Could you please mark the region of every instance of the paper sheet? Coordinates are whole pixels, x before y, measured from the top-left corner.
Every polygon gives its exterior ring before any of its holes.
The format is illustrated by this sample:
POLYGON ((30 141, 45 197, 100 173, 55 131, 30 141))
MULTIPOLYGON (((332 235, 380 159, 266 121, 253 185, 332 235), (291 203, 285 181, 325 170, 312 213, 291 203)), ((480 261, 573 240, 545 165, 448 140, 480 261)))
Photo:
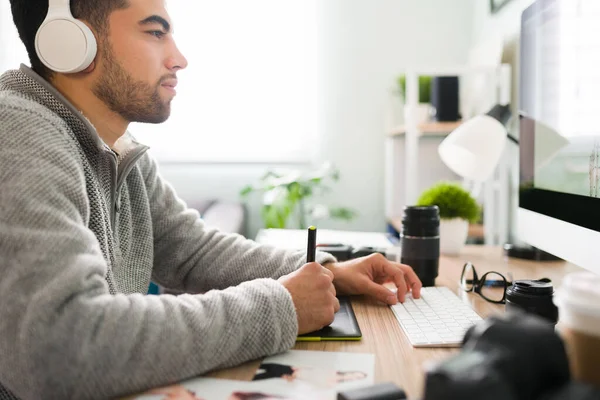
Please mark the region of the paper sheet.
MULTIPOLYGON (((373 247, 388 248, 394 245, 389 239, 387 234, 378 232, 361 232, 323 229, 317 231, 317 244, 340 244, 349 245, 355 248, 362 247, 373 247)), ((306 249, 307 243, 307 230, 285 229, 262 229, 257 236, 256 241, 263 244, 267 244, 282 248, 299 250, 306 249)))

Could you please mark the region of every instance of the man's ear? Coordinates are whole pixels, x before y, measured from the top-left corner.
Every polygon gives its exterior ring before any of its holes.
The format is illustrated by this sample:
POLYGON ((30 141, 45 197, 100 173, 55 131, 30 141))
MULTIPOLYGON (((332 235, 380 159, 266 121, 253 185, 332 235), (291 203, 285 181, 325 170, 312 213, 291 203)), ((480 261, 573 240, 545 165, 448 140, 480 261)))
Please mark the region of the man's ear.
MULTIPOLYGON (((90 64, 87 68, 81 71, 82 74, 88 74, 94 71, 96 67, 96 62, 98 58, 100 53, 98 47, 96 50, 96 54, 93 61, 90 64)), ((98 46, 98 32, 94 29, 90 23, 84 20, 79 20, 84 24, 90 29, 93 34, 96 41, 96 46, 98 46)))
POLYGON ((94 59, 87 68, 81 71, 82 74, 88 74, 94 71, 96 67, 96 62, 94 59))

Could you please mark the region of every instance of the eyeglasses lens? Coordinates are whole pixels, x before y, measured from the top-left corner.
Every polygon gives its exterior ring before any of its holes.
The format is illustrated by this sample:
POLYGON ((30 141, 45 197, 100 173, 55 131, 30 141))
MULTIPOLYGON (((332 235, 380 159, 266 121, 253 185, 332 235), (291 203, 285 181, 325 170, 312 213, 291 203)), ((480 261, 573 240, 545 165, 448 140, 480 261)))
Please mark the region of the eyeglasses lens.
POLYGON ((473 287, 475 277, 473 265, 469 263, 467 263, 464 267, 463 274, 461 280, 461 285, 464 291, 471 291, 473 287))
POLYGON ((491 301, 499 302, 503 299, 506 283, 505 279, 499 274, 493 272, 486 274, 485 279, 482 283, 481 290, 481 295, 491 301))

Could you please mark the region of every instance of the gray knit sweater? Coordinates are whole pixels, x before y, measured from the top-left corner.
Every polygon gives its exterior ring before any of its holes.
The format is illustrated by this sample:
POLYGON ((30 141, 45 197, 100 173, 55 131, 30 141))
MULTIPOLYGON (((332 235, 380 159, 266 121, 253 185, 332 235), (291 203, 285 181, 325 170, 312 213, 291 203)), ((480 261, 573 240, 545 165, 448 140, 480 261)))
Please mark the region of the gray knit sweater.
MULTIPOLYGON (((275 279, 296 269, 304 263, 304 252, 289 252, 259 245, 236 234, 225 234, 204 225, 198 214, 186 207, 160 175, 156 164, 143 147, 127 133, 113 151, 103 143, 90 123, 60 93, 30 69, 25 67, 0 75, 0 399, 67 399, 108 398, 134 393, 289 349, 294 344, 298 326, 291 294, 275 279), (145 296, 151 280, 167 287, 200 294, 145 296)), ((321 252, 317 260, 322 263, 335 259, 321 252)))

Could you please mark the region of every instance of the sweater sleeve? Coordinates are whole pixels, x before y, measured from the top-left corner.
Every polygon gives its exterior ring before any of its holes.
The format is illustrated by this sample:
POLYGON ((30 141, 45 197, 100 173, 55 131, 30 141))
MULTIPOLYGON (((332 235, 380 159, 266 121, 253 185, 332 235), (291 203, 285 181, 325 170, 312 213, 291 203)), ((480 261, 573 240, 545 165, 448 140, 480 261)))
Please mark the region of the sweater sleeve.
MULTIPOLYGON (((155 257, 153 277, 156 281, 169 288, 195 292, 204 292, 211 289, 221 289, 257 278, 271 278, 276 279, 297 269, 306 263, 306 251, 291 251, 259 244, 240 235, 221 232, 204 224, 197 212, 186 207, 185 203, 177 197, 172 187, 160 177, 156 163, 150 156, 146 155, 141 163, 150 199, 155 245, 155 257)), ((316 261, 322 264, 336 261, 332 255, 322 252, 317 252, 316 261)))
POLYGON ((271 279, 256 280, 220 291, 210 291, 202 295, 161 296, 110 294, 106 280, 107 267, 95 235, 86 227, 90 217, 85 177, 73 147, 57 125, 27 110, 0 106, 0 384, 20 398, 82 399, 113 398, 182 380, 214 369, 236 365, 248 360, 287 350, 295 343, 297 324, 291 297, 282 285, 271 279))

